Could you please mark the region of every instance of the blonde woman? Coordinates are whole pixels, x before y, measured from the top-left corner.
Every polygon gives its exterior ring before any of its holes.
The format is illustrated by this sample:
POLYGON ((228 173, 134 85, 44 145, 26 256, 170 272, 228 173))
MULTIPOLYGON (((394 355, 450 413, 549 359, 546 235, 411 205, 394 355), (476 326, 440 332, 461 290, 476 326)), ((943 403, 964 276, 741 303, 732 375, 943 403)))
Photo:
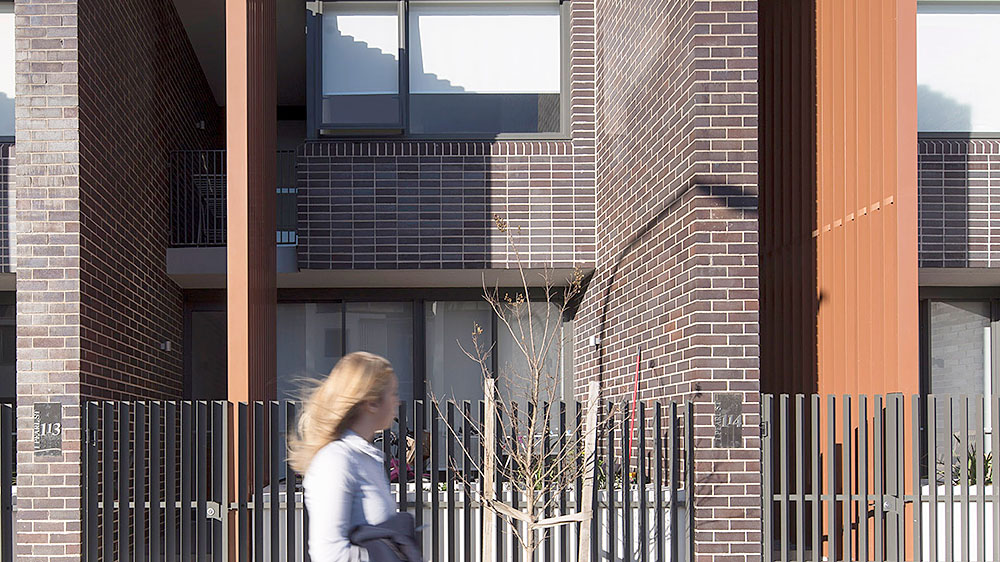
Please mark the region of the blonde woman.
POLYGON ((351 544, 351 533, 361 526, 381 525, 396 515, 397 506, 391 494, 381 452, 372 443, 375 433, 390 428, 399 403, 397 379, 388 360, 372 354, 360 352, 346 355, 338 362, 329 375, 308 397, 298 423, 298 436, 291 441, 289 455, 293 466, 304 478, 305 503, 309 514, 309 554, 314 562, 345 562, 362 558, 361 551, 351 544))

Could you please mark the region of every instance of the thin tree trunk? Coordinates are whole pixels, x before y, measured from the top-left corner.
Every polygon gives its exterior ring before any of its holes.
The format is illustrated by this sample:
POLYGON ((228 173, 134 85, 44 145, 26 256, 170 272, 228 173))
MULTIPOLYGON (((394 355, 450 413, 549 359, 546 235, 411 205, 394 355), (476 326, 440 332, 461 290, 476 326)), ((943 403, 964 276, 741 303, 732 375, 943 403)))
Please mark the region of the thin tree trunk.
POLYGON ((481 556, 481 562, 494 562, 494 551, 495 547, 494 534, 496 519, 496 514, 494 510, 486 507, 495 495, 495 487, 496 425, 497 410, 496 405, 496 379, 488 378, 484 380, 485 402, 485 411, 483 449, 482 453, 483 465, 483 488, 482 493, 486 501, 481 502, 483 506, 483 528, 481 556))
POLYGON ((595 381, 591 381, 589 385, 587 403, 585 412, 586 416, 585 429, 586 433, 584 443, 584 467, 581 511, 588 515, 580 524, 578 562, 590 562, 591 546, 591 520, 594 516, 593 493, 593 485, 594 465, 596 461, 597 417, 597 412, 599 401, 599 384, 595 381))
POLYGON ((535 536, 536 532, 530 525, 526 525, 526 529, 525 536, 522 543, 522 562, 534 562, 534 554, 536 546, 535 543, 535 536))

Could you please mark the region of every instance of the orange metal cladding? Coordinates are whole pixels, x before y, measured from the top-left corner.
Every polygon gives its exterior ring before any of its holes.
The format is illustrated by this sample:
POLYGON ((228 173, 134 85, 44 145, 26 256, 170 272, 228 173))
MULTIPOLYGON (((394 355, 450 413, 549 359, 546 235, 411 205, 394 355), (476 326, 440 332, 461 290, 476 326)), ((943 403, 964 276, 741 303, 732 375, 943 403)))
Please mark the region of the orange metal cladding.
MULTIPOLYGON (((761 384, 763 391, 845 395, 919 392, 918 357, 916 161, 916 0, 765 0, 760 3, 760 76, 761 384)), ((839 552, 858 545, 843 544, 840 512, 831 529, 825 510, 820 525, 833 534, 839 552)), ((843 474, 827 481, 826 494, 844 485, 843 474)), ((836 441, 844 444, 839 407, 836 441)), ((838 444, 835 463, 839 472, 844 452, 838 444)), ((908 490, 913 468, 906 466, 905 480, 908 490)), ((826 457, 826 442, 814 445, 826 457)), ((825 414, 821 419, 821 436, 826 430, 825 414)), ((905 419, 905 436, 912 429, 905 419)))
POLYGON ((918 392, 916 226, 916 127, 915 0, 771 0, 760 3, 760 185, 762 341, 762 388, 766 391, 848 394, 918 392))
POLYGON ((818 354, 817 390, 824 394, 918 393, 916 166, 916 0, 817 0, 817 219, 818 354))
POLYGON ((228 221, 227 229, 228 391, 230 401, 263 400, 274 399, 276 390, 275 321, 276 293, 275 236, 276 116, 276 49, 275 0, 226 0, 227 158, 228 221))
POLYGON ((793 0, 771 0, 759 3, 760 57, 760 183, 759 210, 761 265, 761 387, 764 392, 812 393, 817 391, 816 248, 812 235, 816 221, 815 174, 816 138, 814 28, 813 2, 793 0))
MULTIPOLYGON (((228 396, 232 402, 274 399, 276 394, 276 353, 275 330, 276 296, 275 232, 276 138, 276 20, 275 0, 226 0, 227 230, 228 396)), ((229 561, 240 560, 239 544, 236 540, 237 520, 230 512, 229 561)), ((231 448, 229 458, 230 495, 235 498, 235 477, 240 459, 231 448)), ((228 429, 231 443, 239 420, 233 415, 228 429)))

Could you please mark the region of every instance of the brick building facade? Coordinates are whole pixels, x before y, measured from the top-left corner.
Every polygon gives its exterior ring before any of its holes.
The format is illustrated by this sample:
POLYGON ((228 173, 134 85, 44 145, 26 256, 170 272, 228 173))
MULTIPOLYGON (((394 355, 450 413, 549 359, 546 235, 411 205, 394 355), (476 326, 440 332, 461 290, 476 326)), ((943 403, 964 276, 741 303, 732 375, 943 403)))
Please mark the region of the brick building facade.
POLYGON ((217 146, 220 109, 205 100, 208 87, 171 2, 17 2, 15 8, 17 27, 17 105, 16 232, 17 262, 18 550, 19 559, 77 559, 81 546, 80 405, 87 399, 180 398, 181 392, 182 295, 165 273, 168 149, 217 146), (62 402, 64 451, 60 459, 36 458, 32 452, 32 414, 34 402, 62 402), (160 350, 165 341, 175 342, 171 353, 160 350), (197 121, 207 121, 210 128, 197 129, 197 121))
POLYGON ((1000 182, 1000 139, 941 139, 923 138, 919 144, 918 162, 919 184, 920 268, 989 268, 995 266, 1000 258, 1000 249, 995 247, 997 225, 991 212, 995 203, 1000 182))
MULTIPOLYGON (((849 105, 830 84, 843 81, 864 92, 862 70, 837 66, 834 45, 853 29, 828 2, 713 0, 566 0, 537 3, 558 19, 560 70, 560 115, 543 114, 555 93, 544 89, 526 105, 537 114, 537 131, 420 136, 400 124, 324 129, 323 98, 338 86, 321 87, 323 51, 303 34, 337 4, 252 1, 246 5, 276 10, 276 27, 238 18, 220 1, 16 0, 16 142, 0 145, 0 292, 16 281, 18 454, 18 556, 37 561, 81 558, 80 404, 92 399, 226 399, 237 386, 278 399, 292 375, 322 376, 342 353, 365 348, 393 357, 409 398, 421 398, 436 369, 426 328, 440 312, 482 303, 482 280, 516 286, 516 260, 493 220, 498 216, 519 229, 523 263, 532 275, 550 268, 562 276, 579 267, 586 275, 586 292, 565 320, 566 397, 582 398, 589 382, 598 381, 606 400, 629 399, 639 362, 639 399, 690 401, 694 404, 696 559, 736 562, 761 559, 760 391, 825 391, 854 370, 839 349, 878 336, 850 311, 866 300, 846 288, 865 275, 860 266, 841 276, 830 264, 849 247, 888 247, 885 263, 882 317, 892 369, 914 338, 895 333, 915 309, 900 305, 917 288, 907 260, 911 201, 919 195, 920 274, 954 286, 971 269, 988 276, 993 260, 991 200, 1000 148, 993 139, 922 138, 917 155, 905 153, 910 139, 908 93, 882 81, 885 106, 849 105), (848 210, 821 224, 844 205, 825 199, 845 185, 860 198, 864 180, 843 180, 847 152, 887 178, 884 237, 846 237, 848 210), (294 186, 276 185, 275 207, 291 200, 294 237, 262 250, 260 183, 272 168, 254 159, 272 146, 295 154, 294 186), (63 404, 64 450, 58 458, 32 454, 33 406, 40 401, 63 404), (724 398, 741 404, 739 446, 716 446, 716 404, 724 398), (247 62, 277 63, 276 73, 224 70, 235 27, 244 26, 247 62), (879 107, 894 118, 838 138, 837 119, 861 123, 879 107), (214 157, 226 147, 243 146, 249 163, 214 157), (298 322, 316 335, 280 348, 298 322), (12 244, 7 244, 5 202, 14 206, 12 244), (920 164, 916 186, 905 182, 914 155, 920 164), (232 334, 248 334, 244 347, 233 351, 232 334), (866 144, 869 134, 886 135, 880 148, 866 144), (233 223, 246 227, 238 243, 232 243, 233 223), (14 153, 13 174, 2 164, 14 153), (238 288, 246 300, 226 300, 238 288)), ((886 11, 871 15, 901 44, 909 38, 905 0, 877 0, 886 11)), ((362 50, 381 64, 403 65, 400 46, 374 32, 362 50)), ((921 307, 930 315, 930 300, 967 299, 968 293, 943 293, 929 280, 921 307)), ((500 97, 510 115, 523 92, 472 91, 448 92, 500 97)), ((903 83, 907 65, 886 49, 883 64, 903 83)), ((974 336, 983 327, 963 321, 962 310, 948 310, 947 320, 974 336)), ((919 374, 905 372, 904 387, 895 390, 914 388, 919 374)), ((389 92, 402 100, 407 85, 389 92)), ((401 40, 411 31, 396 22, 401 40)))
POLYGON ((576 331, 577 387, 581 394, 590 380, 597 380, 612 398, 631 396, 637 352, 642 354, 640 399, 680 397, 696 402, 696 443, 700 456, 695 482, 707 500, 697 507, 697 555, 734 561, 759 557, 759 464, 757 422, 759 391, 757 316, 757 119, 756 2, 621 2, 609 0, 597 4, 598 70, 597 267, 579 314, 576 331), (738 394, 745 412, 743 448, 712 450, 714 399, 719 394, 738 394), (600 346, 591 346, 591 336, 600 336, 600 346))

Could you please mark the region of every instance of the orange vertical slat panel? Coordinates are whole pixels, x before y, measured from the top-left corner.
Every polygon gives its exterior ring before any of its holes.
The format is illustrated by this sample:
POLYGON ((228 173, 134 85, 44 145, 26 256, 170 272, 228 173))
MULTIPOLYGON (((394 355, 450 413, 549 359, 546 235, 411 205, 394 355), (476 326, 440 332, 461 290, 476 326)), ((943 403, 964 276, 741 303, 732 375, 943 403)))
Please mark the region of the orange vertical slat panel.
POLYGON ((835 393, 917 392, 916 289, 915 1, 911 0, 774 0, 761 4, 760 80, 761 286, 761 350, 763 389, 771 390, 835 393))
POLYGON ((226 0, 227 164, 227 289, 229 398, 234 401, 273 399, 276 391, 275 320, 276 290, 275 244, 276 106, 276 51, 275 0, 226 0))

